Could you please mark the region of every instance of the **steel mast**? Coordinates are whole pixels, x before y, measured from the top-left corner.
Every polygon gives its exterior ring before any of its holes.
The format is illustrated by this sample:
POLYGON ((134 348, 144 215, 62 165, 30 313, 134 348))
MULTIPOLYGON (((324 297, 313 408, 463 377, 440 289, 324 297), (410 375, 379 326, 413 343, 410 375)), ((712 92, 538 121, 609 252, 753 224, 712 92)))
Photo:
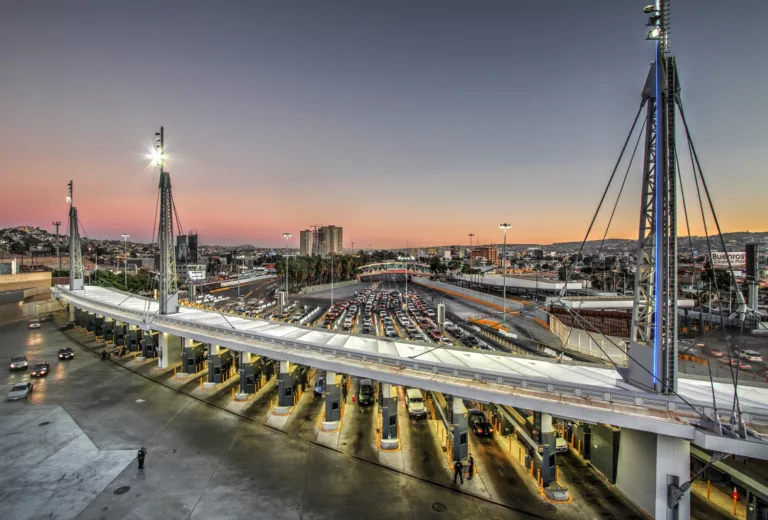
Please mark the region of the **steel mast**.
POLYGON ((79 226, 77 210, 73 203, 73 181, 68 182, 68 192, 67 201, 70 207, 69 212, 69 228, 70 232, 69 253, 70 259, 69 282, 70 290, 84 290, 84 271, 79 232, 79 226))
POLYGON ((677 218, 675 151, 675 133, 676 101, 680 91, 674 55, 670 55, 669 33, 670 23, 669 0, 656 0, 655 4, 646 6, 643 11, 649 15, 647 39, 655 41, 655 60, 650 69, 642 95, 642 103, 647 103, 645 148, 639 233, 631 334, 628 380, 661 393, 674 393, 677 389, 677 218))
POLYGON ((159 282, 159 314, 164 315, 177 313, 179 309, 174 236, 174 209, 170 176, 169 172, 164 171, 164 127, 160 126, 160 132, 155 133, 157 143, 155 148, 154 161, 159 167, 160 173, 159 185, 160 195, 160 213, 158 231, 158 242, 160 259, 159 282))

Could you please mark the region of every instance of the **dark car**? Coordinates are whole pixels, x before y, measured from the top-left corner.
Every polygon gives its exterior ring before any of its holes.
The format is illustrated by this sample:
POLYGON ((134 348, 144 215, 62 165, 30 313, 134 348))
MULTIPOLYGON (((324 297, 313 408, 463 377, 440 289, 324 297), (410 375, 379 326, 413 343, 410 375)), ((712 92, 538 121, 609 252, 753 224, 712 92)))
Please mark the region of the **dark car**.
POLYGON ((67 347, 58 350, 58 359, 62 360, 71 359, 74 357, 74 352, 72 348, 67 347))
POLYGON ((468 411, 468 425, 477 436, 490 436, 493 432, 493 427, 487 419, 485 415, 481 410, 473 409, 468 411))
POLYGON ((368 379, 361 379, 359 385, 358 396, 358 400, 361 405, 368 405, 373 404, 374 400, 374 388, 372 380, 368 379))
POLYGON ((44 377, 48 375, 50 368, 49 364, 46 362, 39 362, 34 365, 31 370, 30 376, 37 377, 44 377))

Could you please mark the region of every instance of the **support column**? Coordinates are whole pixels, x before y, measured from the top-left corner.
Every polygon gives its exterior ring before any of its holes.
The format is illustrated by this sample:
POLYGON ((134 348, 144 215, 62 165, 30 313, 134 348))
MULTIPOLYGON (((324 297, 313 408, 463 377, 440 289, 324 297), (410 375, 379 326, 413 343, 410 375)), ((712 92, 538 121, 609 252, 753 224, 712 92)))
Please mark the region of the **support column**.
POLYGON ((324 419, 321 423, 322 430, 331 431, 336 430, 341 419, 341 410, 342 402, 341 397, 342 391, 341 387, 342 381, 342 375, 327 370, 325 382, 325 410, 324 419))
POLYGON ((465 459, 468 455, 468 421, 466 408, 464 406, 462 398, 453 395, 452 400, 452 423, 453 427, 452 434, 452 461, 465 459))
POLYGON ((397 394, 395 386, 389 383, 381 383, 382 400, 381 415, 381 431, 380 448, 387 450, 396 450, 399 446, 398 412, 397 401, 397 394))
POLYGON ((76 309, 74 305, 71 303, 69 303, 68 308, 68 322, 70 323, 74 323, 75 321, 75 313, 76 309))
POLYGON ((552 419, 551 415, 544 413, 534 412, 536 416, 541 416, 535 418, 535 422, 540 423, 541 438, 540 443, 542 459, 541 468, 541 473, 542 483, 545 487, 556 480, 555 470, 556 466, 556 435, 552 425, 552 419))
POLYGON ((181 343, 181 338, 161 331, 158 335, 158 344, 157 348, 158 360, 158 368, 164 369, 179 361, 180 359, 182 346, 181 343))
POLYGON ((668 485, 673 483, 679 486, 688 481, 690 477, 690 444, 687 440, 630 429, 622 428, 621 434, 616 485, 632 501, 652 518, 664 520, 686 520, 690 518, 690 491, 686 492, 679 504, 674 508, 668 508, 668 485))
POLYGON ((294 373, 297 367, 286 361, 279 361, 278 383, 278 403, 273 412, 278 415, 287 415, 292 409, 294 405, 294 373))

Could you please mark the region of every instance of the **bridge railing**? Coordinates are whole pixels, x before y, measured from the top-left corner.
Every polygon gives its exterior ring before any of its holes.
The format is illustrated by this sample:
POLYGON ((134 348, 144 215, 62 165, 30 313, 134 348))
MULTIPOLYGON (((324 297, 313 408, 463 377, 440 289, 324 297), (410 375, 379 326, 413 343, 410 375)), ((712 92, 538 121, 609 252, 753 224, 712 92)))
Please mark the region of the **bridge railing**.
MULTIPOLYGON (((402 370, 406 369, 436 376, 445 376, 482 383, 493 383, 503 386, 516 388, 539 395, 546 400, 548 395, 560 402, 575 399, 584 405, 592 400, 608 402, 620 406, 611 413, 619 413, 622 406, 659 408, 672 413, 691 410, 678 396, 649 394, 628 386, 619 388, 592 385, 585 382, 554 381, 550 378, 518 373, 514 374, 491 369, 449 365, 439 362, 398 356, 380 352, 370 353, 344 348, 345 342, 335 342, 331 345, 267 335, 253 330, 244 331, 222 325, 208 325, 168 316, 154 315, 105 303, 93 301, 61 290, 59 296, 84 309, 127 322, 133 321, 145 330, 154 330, 190 338, 205 343, 221 344, 237 351, 238 345, 232 341, 244 343, 238 347, 251 346, 261 355, 303 363, 312 363, 305 356, 328 355, 335 359, 344 359, 351 362, 377 362, 383 369, 396 370, 393 374, 403 374, 402 370)), ((768 425, 768 417, 762 409, 752 410, 745 406, 743 410, 745 422, 757 421, 768 425)), ((711 414, 711 403, 701 402, 696 409, 711 414)), ((603 383, 616 384, 616 379, 607 376, 603 383)), ((596 373, 590 376, 600 382, 602 376, 596 373)), ((428 384, 428 380, 416 379, 414 383, 428 384)), ((502 353, 493 352, 497 356, 506 356, 502 353)))

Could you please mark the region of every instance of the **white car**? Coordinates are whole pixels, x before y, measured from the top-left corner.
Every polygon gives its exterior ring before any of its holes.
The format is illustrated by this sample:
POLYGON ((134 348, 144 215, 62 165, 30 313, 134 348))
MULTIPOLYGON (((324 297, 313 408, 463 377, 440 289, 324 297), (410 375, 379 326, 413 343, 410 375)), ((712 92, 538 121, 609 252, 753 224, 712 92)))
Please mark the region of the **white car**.
POLYGON ((40 321, 38 319, 34 319, 30 321, 29 325, 29 329, 37 329, 41 327, 40 321))
POLYGON ((33 390, 33 384, 28 382, 22 382, 14 384, 14 385, 9 392, 7 399, 9 401, 19 400, 26 399, 33 390))
POLYGON ((763 362, 763 357, 760 353, 753 350, 745 350, 741 352, 741 357, 747 361, 756 362, 763 362))
POLYGON ((25 369, 28 367, 28 361, 25 355, 15 355, 10 360, 10 370, 25 369))
POLYGON ((560 437, 556 437, 556 452, 559 453, 565 453, 569 451, 569 446, 567 442, 564 438, 560 437))

